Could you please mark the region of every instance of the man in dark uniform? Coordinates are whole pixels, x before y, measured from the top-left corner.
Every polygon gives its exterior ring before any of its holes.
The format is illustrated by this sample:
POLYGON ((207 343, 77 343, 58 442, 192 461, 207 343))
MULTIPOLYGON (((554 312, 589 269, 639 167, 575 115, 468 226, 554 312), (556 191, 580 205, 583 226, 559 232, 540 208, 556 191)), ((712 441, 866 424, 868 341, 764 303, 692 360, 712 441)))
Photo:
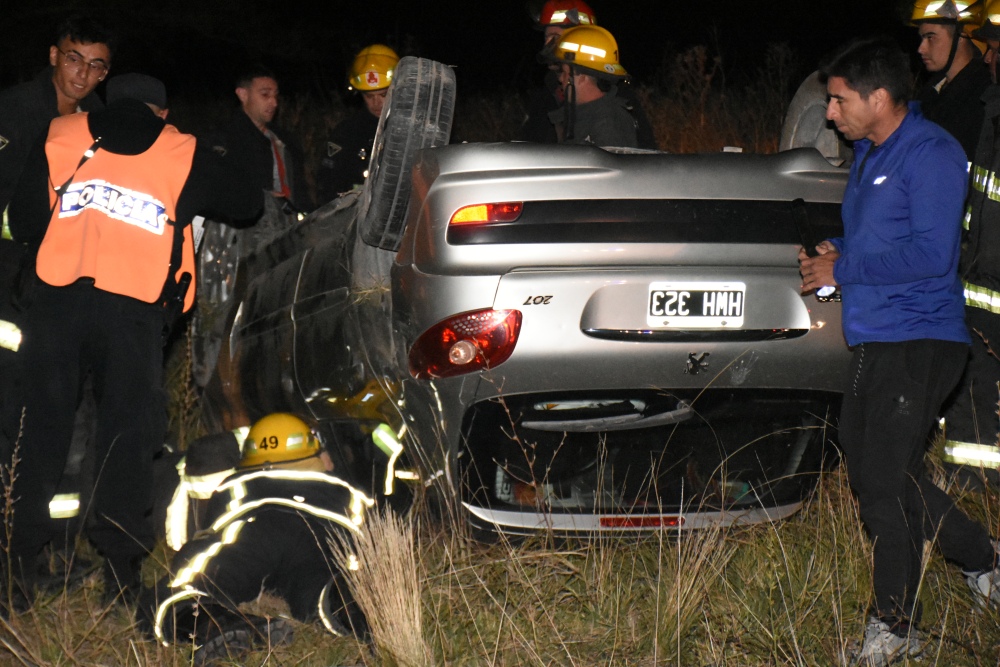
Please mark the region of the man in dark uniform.
POLYGON ((274 72, 261 65, 254 65, 239 75, 235 91, 241 107, 233 113, 230 120, 212 140, 213 147, 228 163, 243 171, 263 190, 272 194, 286 212, 307 212, 312 208, 302 172, 302 160, 297 146, 275 128, 273 123, 279 106, 279 85, 274 72))
MULTIPOLYGON (((77 13, 69 16, 58 25, 53 44, 49 49, 49 65, 32 80, 0 92, 0 217, 3 231, 0 235, 0 415, 17 394, 15 367, 22 334, 23 315, 20 311, 28 297, 21 292, 31 273, 30 266, 19 279, 22 267, 33 258, 36 248, 12 240, 9 229, 7 207, 32 146, 44 135, 52 119, 81 111, 87 112, 104 108, 94 90, 109 72, 115 40, 110 30, 91 13, 77 13)), ((80 479, 92 425, 93 399, 88 391, 79 411, 72 452, 67 470, 78 477, 77 483, 69 482, 66 491, 86 491, 86 473, 80 479)), ((77 496, 76 505, 55 513, 75 523, 80 504, 77 496)), ((76 558, 72 564, 77 575, 85 573, 89 566, 76 558)), ((57 571, 52 584, 61 586, 64 582, 57 571)), ((10 452, 1 452, 0 458, 9 459, 10 452)), ((41 564, 43 571, 48 567, 48 562, 41 564)))
MULTIPOLYGON (((539 60, 550 65, 544 77, 543 84, 529 91, 526 116, 518 139, 541 143, 557 143, 559 139, 550 118, 552 112, 562 107, 565 93, 559 80, 559 68, 552 66, 546 54, 554 47, 555 43, 565 30, 578 26, 597 26, 596 16, 588 4, 582 0, 547 0, 542 6, 539 14, 535 19, 535 27, 543 33, 543 50, 539 54, 539 60)), ((635 119, 638 147, 646 149, 657 149, 652 127, 635 93, 626 80, 622 79, 618 83, 615 94, 624 101, 624 106, 635 119)))
POLYGON ((626 108, 626 102, 617 95, 616 84, 628 76, 620 63, 617 44, 610 32, 598 26, 577 26, 564 32, 548 53, 548 57, 560 67, 559 78, 566 98, 561 108, 550 112, 549 118, 555 127, 560 143, 588 143, 600 146, 637 147, 636 120, 626 108))
MULTIPOLYGON (((0 92, 0 215, 3 219, 0 247, 0 320, 17 325, 18 315, 11 302, 17 275, 28 249, 10 239, 6 209, 31 148, 47 128, 51 119, 80 111, 91 111, 102 108, 103 104, 93 91, 106 76, 110 65, 114 40, 109 31, 91 15, 79 14, 69 17, 58 26, 55 43, 49 48, 49 66, 31 81, 0 92)), ((16 331, 11 327, 7 345, 0 344, 0 407, 11 383, 10 370, 18 340, 16 331)))
POLYGON ((49 66, 30 81, 0 92, 0 209, 6 209, 28 154, 35 141, 46 129, 53 118, 81 111, 91 111, 102 108, 103 104, 93 91, 107 75, 115 42, 109 31, 91 15, 78 14, 69 17, 58 26, 55 43, 49 49, 49 66))
POLYGON ((48 505, 59 483, 70 446, 81 379, 91 373, 97 402, 96 459, 101 467, 94 493, 95 524, 87 533, 105 559, 105 595, 111 599, 137 590, 140 563, 155 541, 151 523, 153 456, 166 431, 166 399, 162 376, 164 329, 171 319, 192 306, 194 298, 194 248, 190 223, 196 213, 209 211, 237 220, 252 218, 261 210, 262 190, 226 167, 212 151, 198 149, 194 138, 165 123, 166 92, 161 81, 141 75, 125 75, 108 82, 108 109, 57 118, 29 155, 9 208, 13 239, 39 247, 32 300, 24 315, 24 337, 17 364, 24 369, 19 404, 4 412, 1 437, 10 445, 20 443, 13 491, 15 509, 11 533, 2 537, 13 569, 2 581, 14 581, 24 603, 32 598, 35 573, 30 565, 44 545, 55 537, 48 505))
POLYGON ((917 0, 914 6, 911 22, 917 26, 920 39, 919 54, 930 77, 918 95, 925 117, 939 124, 957 139, 962 146, 970 163, 974 156, 984 112, 984 106, 981 97, 990 82, 989 72, 968 32, 981 24, 981 3, 965 0, 917 0))
POLYGON ((256 643, 278 644, 290 639, 291 629, 283 619, 269 619, 239 612, 238 605, 257 598, 263 588, 274 592, 287 602, 293 617, 303 622, 320 621, 331 634, 366 636, 367 622, 352 600, 330 543, 333 533, 348 534, 356 532, 373 500, 332 474, 331 458, 305 422, 292 414, 276 413, 258 420, 248 433, 238 471, 221 483, 209 499, 205 520, 209 527, 184 545, 172 560, 169 574, 153 589, 144 590, 139 605, 140 627, 164 644, 195 642, 195 665, 211 659, 233 659, 256 643))
POLYGON ((973 160, 959 269, 963 282, 965 301, 965 318, 972 341, 971 353, 960 384, 945 414, 945 460, 996 469, 1000 463, 1000 449, 997 445, 1000 428, 997 415, 998 385, 1000 378, 1000 361, 995 357, 1000 348, 1000 203, 997 199, 998 172, 1000 168, 1000 135, 997 124, 1000 113, 1000 86, 996 85, 997 50, 1000 46, 1000 0, 991 0, 986 5, 988 15, 982 27, 973 33, 974 38, 986 41, 988 48, 986 57, 994 82, 984 94, 985 115, 978 147, 973 160))
POLYGON ((382 109, 399 57, 390 47, 380 44, 373 44, 362 49, 355 57, 349 75, 349 88, 359 92, 365 108, 354 109, 333 129, 326 146, 326 151, 317 173, 317 191, 319 203, 324 204, 334 199, 341 193, 346 192, 364 183, 371 161, 371 154, 382 109))

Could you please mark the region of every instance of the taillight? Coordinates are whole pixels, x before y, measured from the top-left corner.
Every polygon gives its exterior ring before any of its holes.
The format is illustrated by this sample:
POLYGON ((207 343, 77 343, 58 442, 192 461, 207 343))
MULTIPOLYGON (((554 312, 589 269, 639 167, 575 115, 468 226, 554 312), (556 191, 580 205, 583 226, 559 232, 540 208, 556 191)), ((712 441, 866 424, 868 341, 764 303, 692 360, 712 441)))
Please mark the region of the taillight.
POLYGON ((499 310, 485 309, 455 315, 435 325, 423 333, 411 348, 409 355, 410 372, 416 378, 444 378, 478 371, 484 368, 493 368, 504 362, 511 356, 518 338, 522 315, 519 310, 499 310))
POLYGON ((654 515, 650 516, 637 515, 633 516, 603 516, 599 517, 599 525, 603 528, 678 528, 683 527, 685 521, 683 516, 677 515, 654 515))
POLYGON ((510 222, 516 221, 520 217, 523 207, 522 202, 506 202, 502 203, 481 204, 466 206, 461 208, 453 214, 449 224, 455 225, 481 223, 510 222))

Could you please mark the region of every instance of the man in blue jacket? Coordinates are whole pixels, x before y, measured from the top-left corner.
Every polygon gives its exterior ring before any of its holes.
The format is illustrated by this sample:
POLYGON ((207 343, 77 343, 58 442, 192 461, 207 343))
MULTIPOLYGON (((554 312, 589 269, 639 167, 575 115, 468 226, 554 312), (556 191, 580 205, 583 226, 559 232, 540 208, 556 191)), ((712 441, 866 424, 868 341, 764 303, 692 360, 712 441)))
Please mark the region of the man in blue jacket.
POLYGON ((963 202, 966 191, 966 159, 960 144, 943 129, 923 117, 918 105, 907 105, 910 77, 907 58, 893 42, 875 39, 856 41, 844 47, 822 68, 830 100, 826 116, 847 139, 854 141, 855 155, 843 201, 844 237, 821 242, 813 259, 799 253, 804 292, 836 283, 843 293, 843 328, 848 345, 853 348, 853 362, 843 400, 839 431, 851 485, 858 498, 860 515, 873 541, 873 604, 859 661, 882 666, 920 652, 923 645, 915 629, 921 612, 917 598, 925 540, 936 540, 945 557, 963 566, 969 584, 983 604, 1000 602, 998 561, 988 532, 957 509, 948 495, 929 480, 924 467, 924 452, 941 404, 959 380, 971 342, 964 321, 962 286, 957 273, 963 202))

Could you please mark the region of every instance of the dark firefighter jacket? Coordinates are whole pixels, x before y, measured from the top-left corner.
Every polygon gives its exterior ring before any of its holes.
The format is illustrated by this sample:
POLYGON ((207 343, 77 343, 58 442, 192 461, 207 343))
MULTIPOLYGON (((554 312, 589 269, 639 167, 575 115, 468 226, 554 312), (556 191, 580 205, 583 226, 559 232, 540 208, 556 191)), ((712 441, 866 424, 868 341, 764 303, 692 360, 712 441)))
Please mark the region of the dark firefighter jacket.
POLYGON ((371 162, 371 155, 379 121, 379 117, 373 115, 365 109, 356 109, 334 128, 326 145, 326 150, 317 173, 317 191, 318 203, 322 205, 334 199, 341 193, 351 190, 354 186, 363 184, 371 162))
MULTIPOLYGON (((562 98, 559 90, 558 77, 554 71, 547 70, 543 85, 532 89, 528 96, 526 116, 518 139, 526 141, 541 143, 558 143, 558 135, 549 115, 553 111, 562 107, 562 98)), ((641 105, 635 90, 628 83, 620 83, 617 87, 617 95, 625 101, 624 106, 635 119, 638 148, 656 150, 657 146, 652 126, 641 105)))
POLYGON ((975 154, 984 111, 981 97, 991 82, 989 72, 982 59, 976 58, 960 71, 958 75, 938 92, 934 86, 941 78, 929 83, 921 91, 917 99, 921 102, 923 115, 941 126, 960 142, 970 162, 975 154))
POLYGON ((985 117, 972 169, 970 191, 965 220, 965 235, 960 263, 960 271, 965 287, 966 305, 981 308, 993 313, 1000 313, 1000 176, 1000 95, 1000 86, 994 85, 989 87, 983 97, 985 104, 985 117))
MULTIPOLYGON (((195 535, 177 554, 168 586, 154 614, 153 629, 158 639, 166 641, 170 608, 209 595, 213 585, 233 577, 240 582, 236 591, 224 586, 218 593, 236 601, 259 592, 261 584, 238 560, 230 557, 228 544, 244 553, 246 549, 269 554, 261 560, 285 563, 282 549, 295 549, 304 531, 321 555, 310 568, 318 572, 300 570, 292 573, 305 580, 316 579, 319 583, 312 599, 313 604, 331 574, 332 552, 329 539, 333 532, 357 532, 367 510, 374 505, 374 500, 328 472, 276 469, 239 471, 222 482, 209 499, 206 514, 208 528, 195 535), (249 538, 244 536, 254 534, 249 526, 268 525, 268 534, 249 538), (235 567, 227 576, 219 575, 235 567)), ((306 618, 301 605, 292 604, 294 614, 306 618)))

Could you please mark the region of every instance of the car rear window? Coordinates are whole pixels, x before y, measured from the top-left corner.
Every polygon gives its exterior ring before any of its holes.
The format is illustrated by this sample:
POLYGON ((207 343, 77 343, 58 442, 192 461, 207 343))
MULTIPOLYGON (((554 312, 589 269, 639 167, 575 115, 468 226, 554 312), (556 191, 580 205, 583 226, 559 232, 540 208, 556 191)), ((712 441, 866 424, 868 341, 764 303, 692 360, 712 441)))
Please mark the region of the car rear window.
POLYGON ((524 201, 522 215, 515 222, 450 225, 447 234, 448 243, 454 245, 568 243, 710 243, 733 244, 814 244, 824 239, 843 235, 839 203, 819 203, 783 201, 733 200, 623 200, 524 201), (800 232, 796 225, 796 217, 807 227, 800 232), (805 216, 800 215, 804 205, 805 216))

